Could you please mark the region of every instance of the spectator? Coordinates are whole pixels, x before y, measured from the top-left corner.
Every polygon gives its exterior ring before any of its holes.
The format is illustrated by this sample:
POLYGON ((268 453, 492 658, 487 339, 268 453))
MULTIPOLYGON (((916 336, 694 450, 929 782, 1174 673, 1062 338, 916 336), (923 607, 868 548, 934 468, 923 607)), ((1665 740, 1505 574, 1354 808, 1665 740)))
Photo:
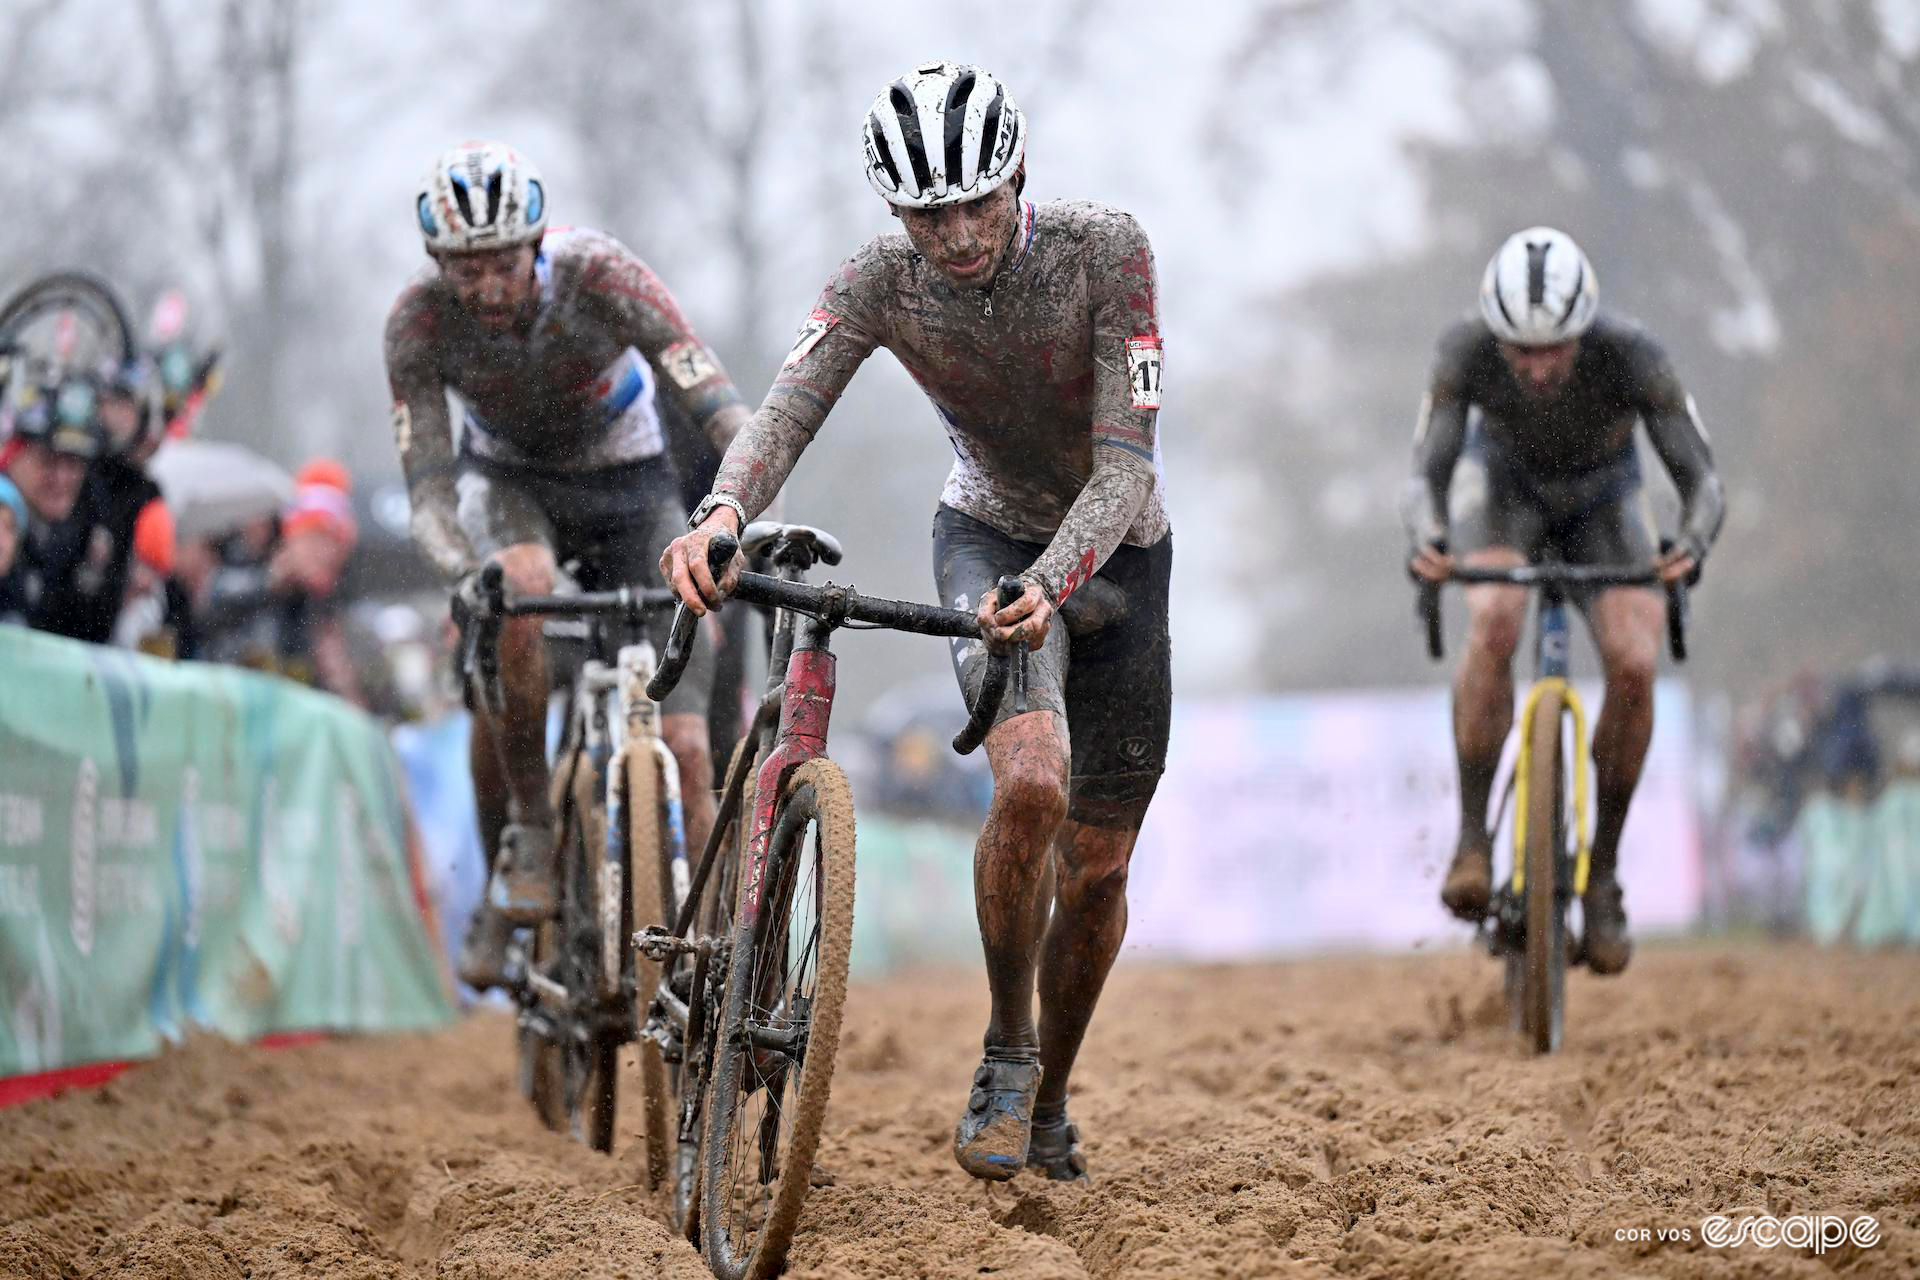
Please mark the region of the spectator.
POLYGON ((104 452, 105 436, 98 415, 98 387, 90 378, 72 377, 57 386, 29 391, 12 409, 12 435, 0 449, 0 473, 12 481, 30 511, 14 575, 12 608, 25 616, 29 626, 83 639, 106 640, 106 633, 91 634, 92 602, 108 595, 117 605, 131 551, 130 538, 118 544, 97 523, 85 489, 90 466, 104 452))
POLYGON ((227 563, 213 573, 198 626, 202 657, 276 672, 362 703, 360 684, 348 655, 337 599, 339 582, 358 537, 350 500, 350 478, 343 467, 329 460, 316 460, 297 473, 294 498, 282 516, 277 538, 261 559, 227 563))
POLYGON ((20 559, 19 552, 29 519, 28 508, 18 488, 4 476, 0 476, 0 624, 21 624, 25 622, 24 602, 17 602, 15 569, 20 559))

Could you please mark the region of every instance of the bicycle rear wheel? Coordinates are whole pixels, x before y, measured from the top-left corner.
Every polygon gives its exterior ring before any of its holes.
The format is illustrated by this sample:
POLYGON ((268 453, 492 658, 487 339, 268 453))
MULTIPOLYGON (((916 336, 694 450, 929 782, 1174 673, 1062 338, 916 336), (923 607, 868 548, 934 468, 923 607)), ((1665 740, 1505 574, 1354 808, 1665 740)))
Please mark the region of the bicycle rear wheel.
POLYGON ((702 1232, 708 1264, 725 1280, 755 1280, 775 1274, 783 1264, 808 1186, 828 1098, 847 981, 853 906, 854 822, 851 792, 838 766, 822 758, 800 766, 788 783, 769 838, 758 918, 738 923, 703 1144, 702 1232))
POLYGON ((1564 886, 1561 876, 1565 845, 1564 783, 1565 767, 1562 752, 1563 694, 1550 688, 1539 696, 1529 725, 1529 767, 1524 860, 1525 951, 1521 987, 1521 1028, 1524 1039, 1535 1053, 1551 1053, 1560 1046, 1564 1019, 1564 990, 1567 948, 1564 886))

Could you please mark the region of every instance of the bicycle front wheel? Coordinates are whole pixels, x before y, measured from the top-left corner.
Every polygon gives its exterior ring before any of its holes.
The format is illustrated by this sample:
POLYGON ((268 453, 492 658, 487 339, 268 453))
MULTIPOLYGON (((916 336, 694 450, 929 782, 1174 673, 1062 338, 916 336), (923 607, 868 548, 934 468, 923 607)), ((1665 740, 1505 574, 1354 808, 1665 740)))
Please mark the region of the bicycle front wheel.
POLYGON ((851 942, 855 840, 851 791, 839 768, 822 758, 799 767, 786 787, 769 840, 757 916, 737 924, 703 1146, 702 1225, 707 1262, 723 1280, 757 1280, 777 1273, 784 1261, 808 1186, 827 1103, 846 987, 851 942))
MULTIPOLYGON (((719 1015, 724 1003, 724 973, 719 956, 681 957, 666 978, 671 989, 685 1000, 688 1015, 681 1031, 679 1061, 666 1070, 664 1084, 669 1090, 666 1105, 673 1124, 670 1181, 671 1222, 697 1249, 701 1243, 698 1203, 707 1083, 712 1073, 719 1015)), ((732 786, 737 774, 741 792, 716 849, 716 861, 703 888, 691 929, 702 940, 730 940, 737 901, 739 868, 746 854, 747 834, 754 812, 753 737, 738 741, 724 776, 732 786)))
POLYGON ((1550 688, 1539 696, 1529 725, 1529 764, 1524 861, 1525 952, 1521 986, 1521 1028, 1524 1039, 1534 1053, 1551 1053, 1560 1046, 1564 1020, 1564 993, 1567 946, 1565 911, 1566 886, 1560 877, 1565 845, 1564 787, 1566 772, 1562 751, 1563 694, 1550 688))
MULTIPOLYGON (((629 743, 622 753, 625 771, 625 819, 627 824, 630 910, 628 925, 620 941, 621 951, 626 952, 634 933, 652 923, 672 924, 677 904, 672 899, 671 863, 673 855, 661 806, 660 764, 649 743, 629 743), (649 881, 648 867, 660 867, 659 874, 649 881)), ((670 1146, 668 1073, 659 1042, 642 1035, 638 1047, 646 1159, 646 1185, 656 1191, 668 1176, 670 1146)), ((636 1019, 644 1019, 646 1006, 661 981, 661 965, 635 954, 636 1019)))
POLYGON ((632 878, 625 874, 613 879, 603 873, 608 851, 606 844, 607 816, 599 797, 600 771, 584 760, 574 772, 568 842, 563 851, 563 970, 570 1001, 570 1033, 562 1044, 565 1063, 565 1109, 573 1136, 600 1152, 612 1151, 616 1114, 619 1035, 608 1025, 605 939, 610 924, 621 939, 622 903, 605 898, 609 889, 632 878))

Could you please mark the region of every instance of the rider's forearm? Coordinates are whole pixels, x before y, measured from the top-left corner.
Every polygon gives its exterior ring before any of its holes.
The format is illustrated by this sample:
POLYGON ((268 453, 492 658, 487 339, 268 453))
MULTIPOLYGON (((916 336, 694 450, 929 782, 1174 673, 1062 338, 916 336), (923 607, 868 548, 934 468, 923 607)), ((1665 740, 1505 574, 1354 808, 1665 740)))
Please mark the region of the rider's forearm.
POLYGON ((1672 478, 1683 505, 1680 540, 1695 557, 1704 555, 1717 537, 1725 514, 1725 491, 1712 462, 1711 450, 1689 398, 1679 409, 1646 417, 1649 440, 1672 478))
POLYGON ((1402 497, 1401 514, 1410 538, 1417 545, 1440 541, 1446 537, 1448 496, 1452 475, 1465 442, 1466 404, 1451 398, 1437 400, 1432 391, 1423 399, 1413 446, 1413 470, 1402 497))
POLYGON ((478 557, 459 525, 457 517, 457 497, 451 475, 432 476, 409 487, 411 509, 410 528, 418 548, 442 574, 450 578, 459 577, 477 566, 478 557))
POLYGON ((1086 582, 1122 543, 1152 493, 1155 480, 1153 465, 1125 450, 1096 445, 1094 470, 1067 513, 1046 550, 1022 576, 1038 583, 1051 601, 1058 605, 1086 582))
POLYGON ((752 520, 769 507, 814 435, 807 425, 773 404, 770 399, 746 421, 724 453, 712 491, 732 498, 742 506, 746 520, 752 520))

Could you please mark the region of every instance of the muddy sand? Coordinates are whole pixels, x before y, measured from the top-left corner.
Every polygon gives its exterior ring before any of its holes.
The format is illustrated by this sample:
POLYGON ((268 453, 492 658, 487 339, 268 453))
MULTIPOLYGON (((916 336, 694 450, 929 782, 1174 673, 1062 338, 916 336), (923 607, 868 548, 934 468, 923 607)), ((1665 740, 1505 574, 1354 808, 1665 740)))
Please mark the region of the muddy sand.
MULTIPOLYGON (((1402 958, 1337 958, 1255 967, 1122 970, 1113 980, 1091 1035, 1073 1105, 1097 1182, 1085 1190, 1020 1178, 990 1189, 959 1173, 949 1151, 985 1012, 978 974, 905 980, 853 991, 821 1163, 831 1181, 811 1194, 791 1259, 792 1276, 1217 1277, 1920 1276, 1920 956, 1737 946, 1645 947, 1624 981, 1573 978, 1568 1049, 1550 1061, 1524 1058, 1498 1023, 1492 962, 1461 952, 1402 958), (1828 1250, 1705 1246, 1700 1225, 1709 1214, 1872 1214, 1879 1239, 1828 1250)), ((202 1040, 100 1088, 0 1112, 0 1276, 51 1277, 703 1277, 699 1258, 665 1228, 641 1187, 636 1107, 623 1108, 620 1157, 603 1158, 542 1129, 512 1089, 509 1020, 484 1014, 437 1036, 339 1041, 269 1052, 202 1040)))

